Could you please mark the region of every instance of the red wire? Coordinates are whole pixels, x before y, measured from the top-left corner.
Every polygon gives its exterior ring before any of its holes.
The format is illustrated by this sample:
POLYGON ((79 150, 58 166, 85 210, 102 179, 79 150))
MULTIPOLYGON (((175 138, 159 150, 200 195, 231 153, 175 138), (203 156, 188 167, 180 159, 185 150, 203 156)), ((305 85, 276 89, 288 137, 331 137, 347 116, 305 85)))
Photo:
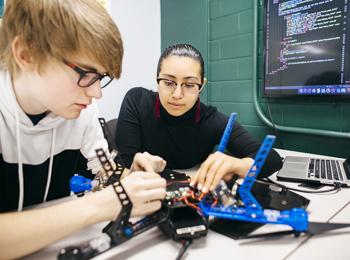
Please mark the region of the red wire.
POLYGON ((187 183, 191 182, 188 180, 186 181, 170 181, 167 183, 167 187, 168 186, 174 183, 187 183))

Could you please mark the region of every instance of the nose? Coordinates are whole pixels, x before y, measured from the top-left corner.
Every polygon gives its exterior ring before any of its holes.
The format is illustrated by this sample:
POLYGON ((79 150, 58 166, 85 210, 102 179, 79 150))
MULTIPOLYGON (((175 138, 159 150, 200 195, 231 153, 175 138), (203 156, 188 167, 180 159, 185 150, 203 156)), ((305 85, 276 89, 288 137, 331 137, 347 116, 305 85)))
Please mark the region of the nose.
POLYGON ((100 81, 98 79, 95 83, 90 86, 86 88, 86 95, 93 98, 100 99, 102 97, 102 93, 100 81))
POLYGON ((181 99, 183 96, 183 91, 181 85, 177 85, 176 88, 175 88, 173 93, 172 96, 174 99, 181 99))

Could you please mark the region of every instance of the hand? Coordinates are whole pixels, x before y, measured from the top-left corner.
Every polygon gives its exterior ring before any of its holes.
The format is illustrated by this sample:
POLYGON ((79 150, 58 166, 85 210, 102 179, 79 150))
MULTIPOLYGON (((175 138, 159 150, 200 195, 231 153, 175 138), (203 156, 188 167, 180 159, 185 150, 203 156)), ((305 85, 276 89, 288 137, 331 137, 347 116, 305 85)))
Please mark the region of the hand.
POLYGON ((131 216, 143 216, 151 213, 161 208, 161 200, 163 200, 165 196, 166 183, 165 179, 160 177, 158 174, 154 173, 144 172, 138 171, 131 174, 124 178, 121 182, 124 188, 133 204, 131 216))
POLYGON ((197 185, 198 189, 205 193, 210 190, 214 190, 221 180, 229 181, 234 175, 238 175, 240 177, 244 177, 247 172, 251 166, 254 162, 254 160, 250 158, 245 158, 241 159, 230 156, 225 154, 221 152, 216 152, 208 156, 208 157, 201 165, 199 169, 195 175, 192 179, 190 185, 193 186, 197 185))
POLYGON ((162 157, 152 155, 147 152, 142 152, 144 153, 136 153, 134 157, 133 162, 130 168, 130 172, 139 171, 144 171, 149 172, 158 173, 163 171, 166 165, 166 161, 161 158, 162 157))

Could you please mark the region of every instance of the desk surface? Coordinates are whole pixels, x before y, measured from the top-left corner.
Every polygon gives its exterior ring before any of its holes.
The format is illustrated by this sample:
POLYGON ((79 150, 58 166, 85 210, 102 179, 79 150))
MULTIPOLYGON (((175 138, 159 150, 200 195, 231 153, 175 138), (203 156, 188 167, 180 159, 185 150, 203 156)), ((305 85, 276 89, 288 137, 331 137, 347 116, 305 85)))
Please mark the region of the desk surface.
MULTIPOLYGON (((279 259, 349 259, 350 253, 350 247, 347 245, 350 240, 350 228, 334 231, 330 233, 311 237, 307 236, 296 238, 292 236, 268 240, 264 239, 254 240, 234 240, 209 230, 207 237, 195 240, 186 253, 184 259, 188 260, 193 259, 214 259, 221 256, 233 257, 243 259, 256 259, 260 258, 272 260, 279 259)), ((96 259, 131 259, 135 260, 154 259, 175 259, 180 249, 180 244, 173 241, 164 236, 157 227, 150 230, 95 258, 96 259)), ((301 194, 311 200, 308 210, 310 214, 310 221, 331 222, 350 222, 350 189, 343 189, 339 192, 335 192, 320 194, 311 194, 303 193, 301 194)), ((91 238, 98 237, 106 223, 101 223, 75 233, 65 239, 55 243, 40 251, 25 258, 26 259, 55 259, 60 249, 75 244, 90 240, 91 238)), ((285 230, 285 226, 279 225, 265 225, 254 232, 257 233, 263 233, 281 230, 285 230)), ((292 155, 310 155, 307 154, 282 150, 278 150, 281 156, 292 155)), ((297 187, 297 183, 282 183, 292 187, 297 187)))

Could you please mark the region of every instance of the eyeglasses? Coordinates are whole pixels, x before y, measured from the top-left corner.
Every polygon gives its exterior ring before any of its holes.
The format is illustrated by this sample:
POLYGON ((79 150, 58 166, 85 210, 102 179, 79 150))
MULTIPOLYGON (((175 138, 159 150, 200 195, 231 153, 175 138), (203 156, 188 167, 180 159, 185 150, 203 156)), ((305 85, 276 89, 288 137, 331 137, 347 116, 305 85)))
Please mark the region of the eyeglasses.
MULTIPOLYGON (((182 90, 184 94, 187 94, 192 95, 197 94, 199 90, 202 86, 202 84, 190 82, 184 82, 180 84, 182 90)), ((174 92, 179 84, 176 82, 175 81, 163 78, 157 78, 157 82, 159 86, 160 87, 168 91, 174 92)))
POLYGON ((107 86, 113 79, 114 78, 107 73, 100 74, 99 72, 85 70, 72 63, 65 61, 64 62, 65 64, 71 68, 80 75, 77 84, 80 87, 85 88, 89 87, 95 83, 96 81, 100 81, 100 85, 102 89, 103 88, 107 86))

